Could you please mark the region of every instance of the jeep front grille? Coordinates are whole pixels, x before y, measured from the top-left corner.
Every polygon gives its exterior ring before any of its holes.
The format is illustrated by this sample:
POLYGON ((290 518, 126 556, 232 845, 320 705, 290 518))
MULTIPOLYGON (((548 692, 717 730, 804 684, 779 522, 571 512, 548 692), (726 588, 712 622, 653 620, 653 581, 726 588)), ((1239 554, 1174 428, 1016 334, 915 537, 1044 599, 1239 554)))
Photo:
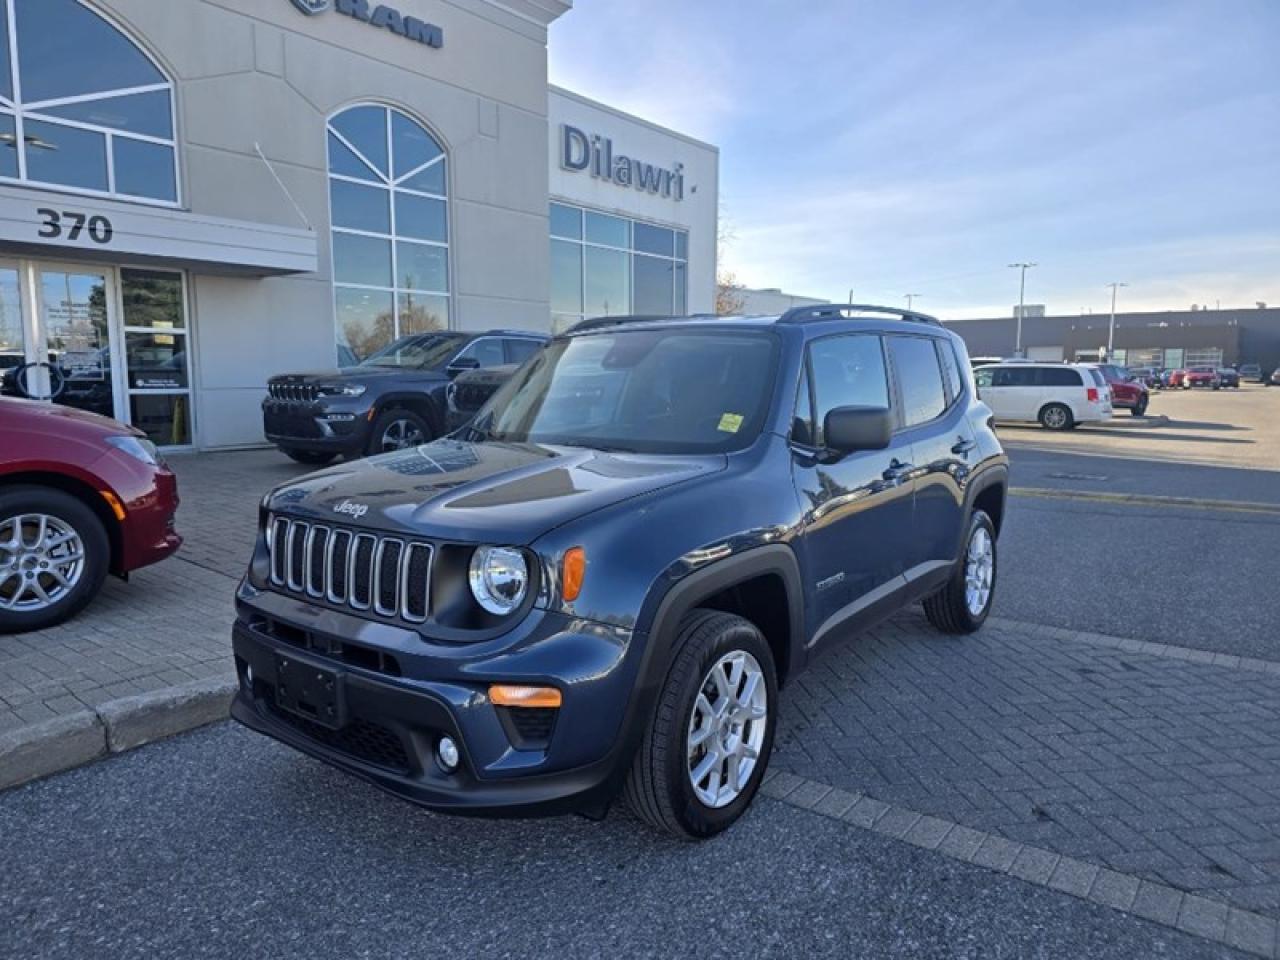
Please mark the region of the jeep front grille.
POLYGON ((271 397, 275 399, 292 401, 309 402, 316 400, 319 395, 318 389, 314 384, 300 383, 293 383, 285 381, 271 381, 268 385, 268 390, 271 397))
POLYGON ((284 590, 379 616, 417 622, 425 622, 429 611, 430 580, 433 552, 430 544, 323 525, 271 515, 267 531, 271 583, 284 590))

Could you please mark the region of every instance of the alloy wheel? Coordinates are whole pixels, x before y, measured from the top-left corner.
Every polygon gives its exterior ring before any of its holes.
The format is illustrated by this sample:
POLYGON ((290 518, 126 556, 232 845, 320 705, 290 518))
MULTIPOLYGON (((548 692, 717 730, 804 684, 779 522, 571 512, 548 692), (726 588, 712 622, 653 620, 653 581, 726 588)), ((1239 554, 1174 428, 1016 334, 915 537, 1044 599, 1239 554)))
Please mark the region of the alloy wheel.
POLYGON ((706 807, 719 808, 729 805, 742 794, 759 762, 766 733, 769 707, 766 680, 760 664, 750 653, 738 650, 724 655, 711 668, 702 682, 689 720, 686 742, 687 772, 696 796, 706 807))
POLYGON ((979 527, 971 537, 966 555, 965 568, 965 600, 968 611, 974 617, 980 616, 986 607, 990 598, 994 576, 994 549, 991 537, 986 529, 979 527))
POLYGON ((78 584, 84 572, 86 555, 83 541, 74 528, 59 518, 44 514, 22 514, 0 519, 0 609, 25 612, 44 610, 62 601, 78 584))
POLYGON ((379 445, 381 452, 391 452, 420 446, 426 442, 425 433, 413 422, 406 419, 398 419, 391 422, 383 432, 379 445))

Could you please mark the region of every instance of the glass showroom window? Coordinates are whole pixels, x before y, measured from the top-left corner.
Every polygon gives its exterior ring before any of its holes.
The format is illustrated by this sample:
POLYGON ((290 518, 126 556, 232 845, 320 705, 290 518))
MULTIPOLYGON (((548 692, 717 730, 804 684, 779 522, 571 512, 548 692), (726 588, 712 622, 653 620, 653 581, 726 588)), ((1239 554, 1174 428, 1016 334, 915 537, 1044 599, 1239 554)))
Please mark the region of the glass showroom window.
POLYGON ((79 0, 0 0, 0 180, 19 180, 77 191, 171 205, 179 202, 172 84, 155 62, 119 30, 79 0))
POLYGON ((346 366, 370 355, 401 335, 449 328, 449 290, 446 156, 436 139, 420 124, 397 110, 372 105, 349 108, 331 119, 328 126, 333 261, 338 362, 346 366))
POLYGON ((552 203, 550 213, 552 287, 551 294, 553 329, 558 332, 586 317, 622 314, 682 315, 687 312, 687 232, 618 217, 560 203, 552 203))

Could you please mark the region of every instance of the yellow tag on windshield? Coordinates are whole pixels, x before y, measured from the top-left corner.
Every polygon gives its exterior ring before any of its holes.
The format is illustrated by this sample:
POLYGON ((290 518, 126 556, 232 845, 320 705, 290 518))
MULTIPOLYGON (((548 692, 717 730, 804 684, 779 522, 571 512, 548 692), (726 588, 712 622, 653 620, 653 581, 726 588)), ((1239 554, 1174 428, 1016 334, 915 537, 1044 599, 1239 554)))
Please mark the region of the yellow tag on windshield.
POLYGON ((743 423, 744 417, 737 414, 727 413, 722 416, 717 429, 722 432, 733 433, 737 433, 740 429, 743 423))

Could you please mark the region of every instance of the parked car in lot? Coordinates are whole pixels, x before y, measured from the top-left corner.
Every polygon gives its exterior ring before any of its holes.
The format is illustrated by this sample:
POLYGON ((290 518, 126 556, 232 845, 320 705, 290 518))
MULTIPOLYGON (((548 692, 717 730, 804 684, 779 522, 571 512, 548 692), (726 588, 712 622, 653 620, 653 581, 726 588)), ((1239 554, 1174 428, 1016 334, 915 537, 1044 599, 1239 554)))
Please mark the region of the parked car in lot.
POLYGON ((1247 363, 1239 365, 1238 372, 1241 380, 1250 382, 1263 383, 1266 379, 1260 365, 1255 363, 1247 363))
POLYGON ((1220 389, 1221 383, 1218 370, 1212 366, 1195 366, 1189 368, 1182 379, 1180 384, 1184 389, 1201 388, 1211 388, 1215 390, 1220 389))
POLYGON ((1267 386, 1280 386, 1280 368, 1277 368, 1270 376, 1267 381, 1267 386))
POLYGON ((1150 394, 1146 385, 1125 368, 1110 364, 1098 364, 1098 368, 1111 391, 1113 407, 1128 410, 1135 416, 1144 416, 1149 406, 1150 394))
POLYGON ((936 628, 956 635, 980 629, 991 607, 1009 469, 984 404, 976 397, 963 342, 935 321, 887 308, 820 306, 768 318, 609 318, 581 323, 526 363, 458 437, 325 470, 275 489, 262 503, 260 535, 237 598, 234 650, 239 689, 231 712, 238 721, 421 805, 454 812, 522 814, 583 810, 599 814, 618 793, 645 822, 683 837, 709 837, 733 823, 750 804, 766 772, 779 714, 778 692, 823 650, 919 599, 936 628))
POLYGON ((1162 377, 1165 388, 1181 388, 1186 375, 1186 369, 1171 369, 1163 372, 1162 377))
POLYGON ((498 389, 508 381, 519 367, 515 363, 501 366, 465 372, 456 377, 446 390, 447 410, 447 431, 452 432, 468 423, 498 389))
POLYGON ((522 362, 539 349, 547 338, 538 333, 496 330, 485 333, 437 332, 403 337, 354 366, 321 373, 286 374, 271 378, 262 406, 265 437, 295 461, 322 466, 338 456, 357 457, 416 446, 447 433, 446 388, 462 372, 522 362))
POLYGON ((1144 385, 1149 389, 1161 389, 1163 385, 1161 371, 1152 367, 1140 367, 1136 368, 1128 368, 1128 373, 1134 382, 1144 385))
POLYGON ((121 576, 171 555, 183 543, 173 524, 178 502, 176 479, 142 432, 89 412, 34 401, 0 398, 0 634, 48 628, 73 616, 94 598, 108 573, 121 576))
POLYGON ((979 368, 975 373, 978 395, 991 408, 996 420, 1035 422, 1050 430, 1069 430, 1081 423, 1106 421, 1113 415, 1110 391, 1102 374, 1095 366, 1084 364, 1052 364, 1003 363, 979 368))
POLYGON ((1241 381, 1240 374, 1235 369, 1229 368, 1221 368, 1216 371, 1219 379, 1220 387, 1227 388, 1239 389, 1241 381))

